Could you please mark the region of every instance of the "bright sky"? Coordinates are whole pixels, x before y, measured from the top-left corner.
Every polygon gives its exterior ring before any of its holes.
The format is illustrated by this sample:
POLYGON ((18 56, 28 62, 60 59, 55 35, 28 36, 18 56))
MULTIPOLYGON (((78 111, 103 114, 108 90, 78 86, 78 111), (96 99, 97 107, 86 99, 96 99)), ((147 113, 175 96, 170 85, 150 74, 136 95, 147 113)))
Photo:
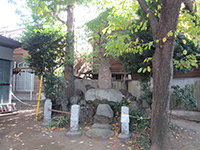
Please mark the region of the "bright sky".
POLYGON ((16 27, 18 22, 20 22, 20 18, 19 16, 15 14, 15 10, 16 10, 18 6, 14 4, 8 3, 7 0, 0 0, 0 21, 1 19, 0 24, 0 30, 2 30, 2 28, 8 27, 7 30, 8 28, 11 29, 16 27))
MULTIPOLYGON (((88 39, 84 38, 84 29, 82 28, 81 28, 84 24, 84 23, 93 19, 98 16, 98 13, 95 11, 98 9, 96 9, 92 6, 88 8, 81 6, 77 6, 75 9, 75 26, 79 29, 74 30, 76 31, 76 50, 80 52, 83 51, 81 50, 87 51, 87 49, 91 49, 91 46, 88 45, 87 40, 88 39), (83 38, 81 38, 82 36, 83 38)), ((21 28, 16 24, 20 24, 21 23, 20 18, 20 16, 15 13, 15 12, 18 7, 19 9, 22 4, 23 0, 17 0, 17 4, 8 3, 8 0, 0 0, 0 31, 5 30, 9 30, 21 28)))
MULTIPOLYGON (((22 3, 21 0, 18 0, 17 4, 16 5, 11 3, 6 2, 9 0, 0 0, 0 21, 1 19, 0 25, 0 29, 5 28, 5 27, 12 28, 17 26, 17 23, 20 23, 20 16, 15 13, 16 9, 20 7, 21 3, 22 3)), ((90 7, 90 9, 86 10, 86 8, 81 6, 78 6, 78 8, 76 7, 75 11, 76 25, 78 22, 79 26, 84 24, 84 22, 91 20, 97 16, 97 14, 94 9, 94 7, 90 7)))

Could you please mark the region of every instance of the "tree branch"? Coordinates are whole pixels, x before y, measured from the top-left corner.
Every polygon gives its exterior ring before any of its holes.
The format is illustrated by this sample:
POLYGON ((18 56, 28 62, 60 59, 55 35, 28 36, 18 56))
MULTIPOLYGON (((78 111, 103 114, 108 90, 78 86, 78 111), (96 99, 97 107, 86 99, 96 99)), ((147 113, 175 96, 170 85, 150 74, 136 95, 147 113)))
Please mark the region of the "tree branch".
POLYGON ((196 7, 194 11, 193 9, 193 0, 183 0, 183 2, 185 5, 187 10, 189 10, 191 12, 196 12, 196 7))
POLYGON ((137 0, 143 10, 146 15, 149 14, 149 18, 148 16, 152 30, 153 38, 154 41, 157 40, 157 34, 159 27, 159 23, 156 16, 154 14, 152 10, 150 9, 145 0, 137 0))
POLYGON ((50 7, 51 11, 52 9, 53 16, 50 12, 50 16, 51 14, 53 18, 54 17, 63 24, 65 24, 67 23, 63 20, 57 15, 56 14, 56 9, 55 11, 53 7, 50 7))
POLYGON ((55 16, 57 20, 61 22, 62 24, 66 24, 66 21, 63 20, 57 15, 55 16))

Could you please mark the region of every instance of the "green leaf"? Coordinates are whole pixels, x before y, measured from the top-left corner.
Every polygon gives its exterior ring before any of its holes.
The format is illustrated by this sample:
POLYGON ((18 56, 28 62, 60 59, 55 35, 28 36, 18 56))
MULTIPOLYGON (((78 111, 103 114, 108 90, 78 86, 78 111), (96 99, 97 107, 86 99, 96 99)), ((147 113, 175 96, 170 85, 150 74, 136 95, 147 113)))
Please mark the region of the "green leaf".
POLYGON ((138 73, 141 73, 143 69, 144 68, 140 68, 138 71, 138 73))
POLYGON ((145 67, 143 70, 143 73, 145 73, 147 69, 145 67))
POLYGON ((181 41, 185 44, 186 44, 186 40, 184 39, 181 41))
POLYGON ((187 50, 184 50, 183 53, 185 55, 187 55, 187 50))

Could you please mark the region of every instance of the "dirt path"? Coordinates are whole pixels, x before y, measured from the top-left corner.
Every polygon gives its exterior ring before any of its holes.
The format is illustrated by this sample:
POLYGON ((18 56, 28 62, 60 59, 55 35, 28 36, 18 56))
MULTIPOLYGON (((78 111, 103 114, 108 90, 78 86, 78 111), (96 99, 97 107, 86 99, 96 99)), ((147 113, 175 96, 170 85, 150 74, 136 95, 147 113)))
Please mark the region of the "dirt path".
POLYGON ((42 125, 42 121, 35 122, 35 110, 26 110, 20 111, 17 115, 11 116, 0 117, 0 150, 101 150, 109 148, 111 150, 127 150, 128 145, 123 142, 121 142, 115 138, 110 139, 106 140, 90 139, 84 135, 88 127, 83 127, 80 129, 83 134, 81 137, 75 138, 73 139, 66 136, 67 129, 62 128, 55 130, 44 130, 42 125))
MULTIPOLYGON (((135 149, 130 145, 125 142, 121 141, 114 137, 106 140, 92 139, 86 137, 84 133, 86 132, 89 127, 88 126, 84 126, 80 129, 83 134, 81 137, 72 139, 66 136, 67 129, 64 128, 51 130, 45 130, 42 125, 42 121, 35 122, 35 115, 36 109, 31 109, 29 110, 24 110, 18 111, 17 115, 8 116, 0 117, 0 150, 106 150, 104 149, 113 150, 128 150, 135 149)), ((200 150, 200 133, 199 135, 200 128, 200 124, 198 123, 181 120, 171 120, 181 127, 173 126, 174 130, 170 132, 170 139, 172 142, 171 146, 173 150, 200 150)))
POLYGON ((180 127, 173 133, 172 131, 171 135, 170 139, 171 139, 174 149, 179 150, 200 150, 200 123, 188 121, 186 120, 177 119, 173 119, 172 122, 173 123, 180 127))

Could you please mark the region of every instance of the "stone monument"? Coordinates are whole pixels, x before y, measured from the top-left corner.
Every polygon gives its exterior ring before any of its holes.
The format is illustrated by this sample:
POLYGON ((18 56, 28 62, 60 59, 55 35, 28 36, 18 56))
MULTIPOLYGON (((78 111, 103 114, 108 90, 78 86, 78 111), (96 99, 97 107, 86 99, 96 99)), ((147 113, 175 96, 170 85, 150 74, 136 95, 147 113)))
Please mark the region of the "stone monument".
POLYGON ((99 69, 98 84, 98 88, 101 89, 107 89, 112 88, 112 85, 111 80, 112 74, 110 70, 110 65, 106 58, 102 58, 101 60, 101 64, 99 69))

